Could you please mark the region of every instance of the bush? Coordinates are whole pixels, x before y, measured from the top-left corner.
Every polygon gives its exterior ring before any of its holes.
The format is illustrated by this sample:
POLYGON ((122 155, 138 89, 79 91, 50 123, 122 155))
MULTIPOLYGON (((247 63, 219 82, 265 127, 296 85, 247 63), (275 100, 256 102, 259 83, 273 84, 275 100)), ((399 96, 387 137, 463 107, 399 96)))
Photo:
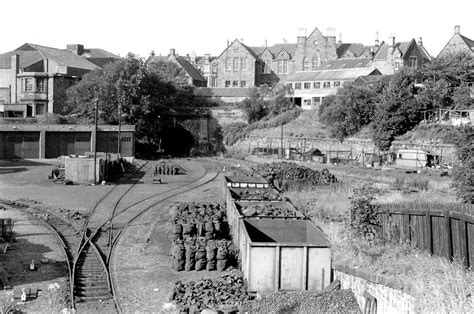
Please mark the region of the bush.
POLYGON ((468 126, 461 129, 455 139, 456 153, 457 160, 453 168, 453 185, 455 188, 459 197, 466 203, 474 204, 474 127, 468 126))
POLYGON ((354 194, 351 198, 349 227, 352 234, 356 237, 365 239, 368 243, 373 244, 378 240, 381 232, 381 226, 378 214, 379 205, 374 203, 375 198, 372 193, 365 187, 354 190, 354 194))

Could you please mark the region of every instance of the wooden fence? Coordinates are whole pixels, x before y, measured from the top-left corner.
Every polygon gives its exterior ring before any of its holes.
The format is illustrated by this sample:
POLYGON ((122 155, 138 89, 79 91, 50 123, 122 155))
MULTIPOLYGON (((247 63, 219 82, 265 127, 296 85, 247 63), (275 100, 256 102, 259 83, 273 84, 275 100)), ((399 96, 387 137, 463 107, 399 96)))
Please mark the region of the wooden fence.
POLYGON ((450 203, 434 203, 409 202, 405 203, 389 203, 381 204, 379 216, 382 223, 384 235, 390 237, 394 240, 409 242, 416 247, 438 256, 444 256, 450 259, 457 259, 462 261, 466 267, 471 267, 474 262, 474 207, 469 205, 450 203))

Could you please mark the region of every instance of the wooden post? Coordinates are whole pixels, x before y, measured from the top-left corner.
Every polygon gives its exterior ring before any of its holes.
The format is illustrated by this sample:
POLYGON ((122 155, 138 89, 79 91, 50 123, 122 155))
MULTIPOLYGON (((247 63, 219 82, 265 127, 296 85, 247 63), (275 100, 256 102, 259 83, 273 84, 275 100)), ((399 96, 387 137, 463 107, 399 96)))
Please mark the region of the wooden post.
POLYGON ((461 257, 463 263, 466 268, 470 267, 472 263, 472 261, 470 261, 470 257, 468 253, 468 249, 469 241, 467 229, 467 223, 465 219, 464 218, 459 220, 459 224, 460 224, 459 228, 458 239, 460 247, 460 259, 461 257))
POLYGON ((403 218, 403 225, 405 226, 404 235, 404 242, 409 241, 407 242, 411 242, 410 224, 410 214, 408 211, 404 213, 403 218))
POLYGON ((302 277, 301 290, 305 291, 308 290, 308 246, 304 246, 303 257, 303 264, 302 277))
POLYGON ((446 232, 447 238, 446 236, 447 246, 447 256, 450 260, 453 256, 452 234, 452 230, 450 220, 450 216, 448 211, 446 211, 445 213, 444 211, 445 219, 445 224, 446 232))
POLYGON ((279 245, 276 245, 275 248, 275 257, 276 255, 275 262, 275 272, 274 291, 277 293, 280 287, 280 274, 281 276, 280 267, 281 251, 279 245))
POLYGON ((425 233, 427 241, 427 248, 426 246, 427 251, 431 254, 433 253, 433 249, 432 230, 432 224, 431 215, 430 211, 426 211, 425 216, 425 233))

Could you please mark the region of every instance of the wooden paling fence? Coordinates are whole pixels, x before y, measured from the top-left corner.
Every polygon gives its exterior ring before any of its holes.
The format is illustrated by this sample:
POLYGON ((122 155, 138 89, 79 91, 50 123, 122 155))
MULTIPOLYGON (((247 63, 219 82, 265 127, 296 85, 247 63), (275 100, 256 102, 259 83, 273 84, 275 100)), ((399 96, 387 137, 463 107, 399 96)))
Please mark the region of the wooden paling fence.
POLYGON ((404 202, 406 203, 382 203, 380 207, 379 217, 382 224, 383 234, 393 240, 405 242, 409 242, 416 247, 432 254, 462 261, 466 267, 471 267, 474 262, 474 206, 465 204, 449 203, 404 202))

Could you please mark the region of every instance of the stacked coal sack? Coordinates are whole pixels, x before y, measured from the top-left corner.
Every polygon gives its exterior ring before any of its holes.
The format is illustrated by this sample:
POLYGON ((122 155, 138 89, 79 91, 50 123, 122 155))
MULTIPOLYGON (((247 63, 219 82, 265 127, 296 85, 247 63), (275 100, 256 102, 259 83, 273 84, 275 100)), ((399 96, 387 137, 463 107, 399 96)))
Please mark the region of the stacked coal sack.
POLYGON ((179 173, 179 169, 177 166, 163 162, 161 162, 155 166, 154 175, 176 175, 179 173))
POLYGON ((180 281, 176 282, 172 296, 172 300, 176 303, 180 310, 184 312, 194 312, 201 311, 206 309, 221 310, 227 311, 232 310, 237 310, 243 302, 248 302, 250 298, 247 292, 247 284, 240 273, 232 273, 215 278, 208 278, 196 281, 180 281))
POLYGON ((231 240, 228 240, 229 237, 226 219, 225 210, 220 204, 192 203, 180 203, 172 205, 170 209, 172 218, 172 240, 173 242, 171 252, 173 269, 177 271, 205 270, 225 270, 229 265, 228 261, 229 251, 236 253, 231 240))
POLYGON ((254 204, 246 206, 242 206, 240 209, 241 213, 245 216, 261 216, 282 217, 298 217, 297 212, 288 208, 281 206, 276 206, 272 204, 264 203, 259 204, 254 204))
POLYGON ((328 185, 337 182, 337 178, 326 169, 320 171, 296 164, 297 163, 285 162, 279 162, 275 163, 266 163, 253 168, 253 172, 261 176, 274 186, 278 188, 282 186, 282 183, 289 181, 304 181, 309 182, 314 185, 328 185))
POLYGON ((282 200, 281 196, 274 192, 263 189, 248 189, 240 190, 232 189, 231 192, 233 198, 236 199, 254 200, 275 201, 280 201, 282 200))

